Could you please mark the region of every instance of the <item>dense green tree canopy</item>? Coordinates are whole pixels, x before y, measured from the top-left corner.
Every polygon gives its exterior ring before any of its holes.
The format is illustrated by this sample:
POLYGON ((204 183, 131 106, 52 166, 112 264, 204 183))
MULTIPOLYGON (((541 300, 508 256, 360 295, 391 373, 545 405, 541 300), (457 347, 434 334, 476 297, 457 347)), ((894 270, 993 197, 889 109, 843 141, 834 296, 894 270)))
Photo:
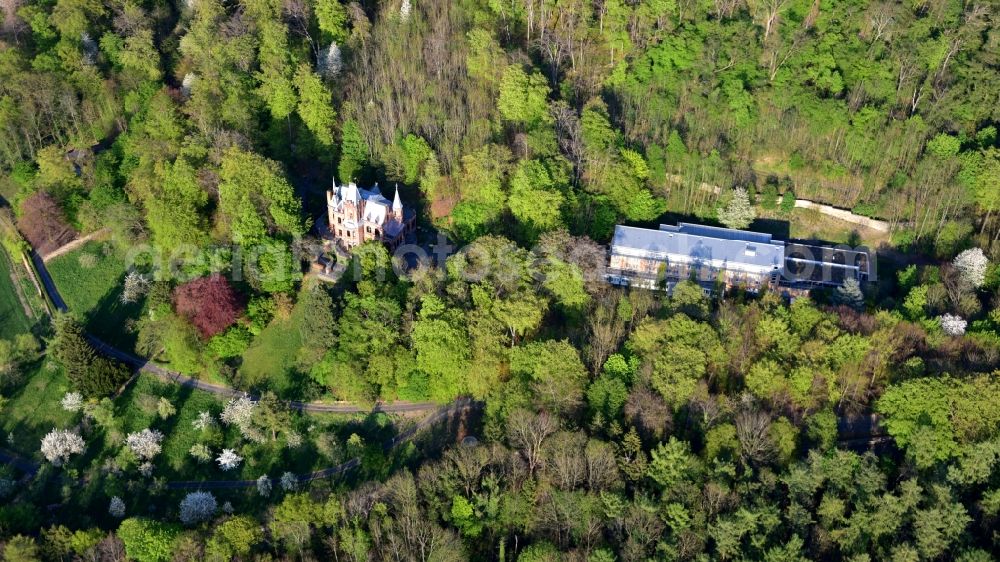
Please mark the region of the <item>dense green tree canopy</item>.
POLYGON ((1000 549, 1000 370, 1000 144, 1000 30, 994 2, 773 0, 717 1, 248 0, 160 3, 137 0, 7 0, 0 3, 0 203, 11 211, 0 216, 2 314, 32 313, 30 335, 0 317, 0 422, 12 460, 0 473, 0 544, 10 560, 623 560, 991 560, 1000 549), (753 291, 687 280, 653 291, 611 287, 604 276, 614 224, 655 225, 678 220, 766 229, 779 237, 877 246, 879 282, 811 291, 753 291), (457 250, 431 264, 395 258, 378 242, 345 253, 319 239, 331 180, 398 193, 416 222, 418 248, 434 251, 438 232, 457 250), (46 255, 79 234, 95 239, 45 262, 71 310, 50 321, 26 247, 46 255), (43 462, 42 438, 84 439, 86 451, 59 468, 43 462), (228 278, 226 299, 171 298, 215 274, 228 278), (877 230, 802 208, 799 197, 882 221, 877 230), (292 409, 314 401, 352 403, 363 414, 315 414, 292 409), (92 337, 96 334, 148 366, 135 377, 92 337), (153 460, 137 459, 128 440, 163 433, 153 460), (199 517, 180 507, 191 486, 203 486, 199 517), (452 415, 434 417, 436 407, 460 398, 472 400, 452 415), (158 368, 190 375, 201 382, 182 386, 158 368), (228 385, 222 400, 202 389, 228 385), (971 283, 966 250, 978 263, 971 283))

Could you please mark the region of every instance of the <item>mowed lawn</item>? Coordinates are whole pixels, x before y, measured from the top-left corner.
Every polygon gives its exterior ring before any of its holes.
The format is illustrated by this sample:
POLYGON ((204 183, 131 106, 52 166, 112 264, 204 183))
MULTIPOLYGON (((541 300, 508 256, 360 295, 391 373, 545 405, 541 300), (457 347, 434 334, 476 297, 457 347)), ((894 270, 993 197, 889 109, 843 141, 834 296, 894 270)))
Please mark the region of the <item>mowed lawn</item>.
POLYGON ((0 428, 4 436, 4 446, 39 461, 43 459, 39 451, 40 442, 43 436, 53 429, 68 429, 74 427, 81 414, 67 411, 61 407, 61 399, 70 389, 70 385, 62 369, 51 363, 40 361, 25 370, 23 374, 25 382, 9 395, 0 418, 0 428))
POLYGON ((122 285, 128 266, 124 252, 109 242, 91 241, 80 248, 51 260, 47 267, 69 311, 86 325, 87 331, 111 344, 129 351, 134 349, 135 335, 126 329, 129 320, 137 318, 141 312, 141 304, 123 304, 120 300, 122 285))
POLYGON ((23 306, 19 299, 11 277, 12 265, 6 252, 0 248, 0 339, 12 339, 15 335, 29 332, 33 323, 26 315, 23 306))
MULTIPOLYGON (((85 453, 70 460, 68 468, 77 470, 93 484, 102 484, 94 490, 98 504, 106 505, 108 494, 126 494, 120 488, 124 480, 107 474, 102 468, 120 458, 126 434, 150 428, 163 432, 162 450, 153 460, 155 476, 169 480, 228 480, 251 479, 267 474, 276 480, 286 471, 302 474, 336 465, 347 460, 343 444, 352 433, 359 433, 366 442, 383 443, 396 433, 392 424, 374 424, 372 417, 358 414, 291 414, 284 430, 292 429, 302 436, 302 444, 294 448, 287 446, 283 438, 258 445, 243 438, 235 427, 220 424, 218 420, 225 403, 224 398, 197 390, 163 382, 142 373, 113 402, 113 430, 95 422, 83 423, 83 413, 63 410, 61 400, 70 387, 63 370, 41 360, 25 373, 26 383, 10 396, 0 419, 4 447, 41 464, 47 463, 40 451, 41 438, 53 429, 68 429, 80 432, 86 443, 85 453), (214 459, 224 448, 232 448, 245 459, 236 470, 222 471, 214 459), (191 447, 199 443, 209 445, 214 460, 201 463, 190 454, 191 447), (209 430, 197 429, 193 423, 201 412, 210 412, 216 421, 209 430), (158 404, 162 398, 169 402, 175 411, 165 417, 160 414, 158 404), (335 444, 324 449, 318 448, 317 440, 335 444)), ((140 504, 149 499, 144 490, 128 493, 133 511, 142 509, 140 504)), ((123 469, 133 475, 137 469, 134 462, 125 461, 123 469)))
MULTIPOLYGON (((277 478, 284 470, 302 473, 327 467, 337 463, 317 453, 311 439, 324 432, 336 435, 336 442, 342 443, 353 431, 380 442, 358 425, 365 417, 358 415, 291 415, 286 429, 295 429, 303 438, 303 444, 294 449, 285 446, 283 440, 257 445, 242 438, 236 428, 219 424, 219 416, 225 404, 223 398, 198 390, 165 383, 143 373, 115 402, 115 417, 120 419, 122 434, 153 428, 163 432, 162 452, 154 460, 158 474, 172 480, 187 479, 254 479, 265 473, 277 478), (196 443, 207 443, 216 456, 224 448, 232 448, 245 458, 237 470, 227 472, 220 469, 216 462, 200 463, 189 452, 196 443), (218 424, 208 431, 196 429, 193 423, 203 411, 211 413, 218 424), (158 414, 156 405, 161 397, 166 398, 177 411, 165 419, 158 414)), ((105 456, 116 455, 123 435, 113 436, 105 434, 101 447, 105 456)))
POLYGON ((299 349, 302 345, 300 333, 293 317, 288 319, 277 319, 271 322, 254 340, 243 356, 243 361, 239 371, 243 386, 250 388, 263 386, 269 388, 280 396, 294 395, 294 389, 297 380, 303 377, 296 369, 296 360, 299 349))

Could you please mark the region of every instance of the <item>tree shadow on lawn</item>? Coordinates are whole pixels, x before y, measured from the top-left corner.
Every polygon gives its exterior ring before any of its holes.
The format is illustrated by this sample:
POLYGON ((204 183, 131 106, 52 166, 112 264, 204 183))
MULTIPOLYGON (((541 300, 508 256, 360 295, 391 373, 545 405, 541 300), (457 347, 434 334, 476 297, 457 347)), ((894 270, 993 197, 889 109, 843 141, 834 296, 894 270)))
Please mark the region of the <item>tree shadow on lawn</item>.
MULTIPOLYGON (((124 444, 111 442, 112 436, 102 427, 91 421, 83 432, 86 448, 83 454, 59 468, 51 467, 42 459, 43 466, 48 467, 32 485, 36 503, 50 506, 48 515, 56 521, 81 528, 96 525, 111 529, 119 522, 107 512, 111 497, 117 496, 124 499, 128 516, 156 514, 158 500, 151 495, 154 485, 153 481, 140 475, 137 463, 116 474, 108 468, 107 461, 117 457, 124 444), (69 492, 68 498, 63 496, 65 490, 69 492)), ((170 387, 138 388, 139 381, 133 383, 115 400, 114 415, 120 421, 121 439, 129 433, 149 427, 163 432, 166 440, 173 434, 181 420, 179 413, 193 393, 193 389, 186 387, 170 387), (167 396, 175 406, 178 413, 164 420, 155 413, 146 413, 134 402, 139 392, 147 392, 158 397, 167 396)), ((155 477, 172 479, 176 476, 168 463, 165 450, 151 461, 159 467, 153 471, 155 477)))
MULTIPOLYGON (((178 430, 182 420, 181 412, 195 393, 191 387, 163 385, 137 380, 126 389, 115 401, 114 414, 121 422, 121 436, 147 428, 159 430, 164 434, 163 450, 151 461, 155 466, 152 478, 143 477, 138 471, 139 462, 130 466, 117 475, 105 469, 105 461, 117 457, 125 443, 109 443, 110 436, 102 429, 97 429, 92 440, 92 444, 101 443, 101 447, 89 446, 86 454, 79 461, 85 480, 75 488, 70 502, 74 509, 69 511, 88 514, 92 524, 97 524, 105 528, 112 528, 119 522, 108 514, 107 510, 111 498, 118 495, 125 503, 128 516, 146 515, 157 516, 169 507, 163 505, 164 498, 155 496, 152 492, 155 486, 153 478, 172 480, 189 476, 174 468, 168 455, 168 443, 178 430), (135 402, 141 394, 167 398, 175 407, 176 413, 166 419, 160 418, 156 412, 148 413, 135 402)), ((79 521, 69 516, 68 521, 79 521)))
POLYGON ((104 294, 92 310, 84 312, 79 312, 88 332, 97 337, 108 344, 130 353, 134 352, 138 334, 130 328, 130 320, 137 320, 141 315, 144 304, 144 298, 134 303, 122 303, 120 299, 126 274, 122 273, 119 277, 115 286, 104 294))
MULTIPOLYGON (((3 430, 2 440, 6 447, 24 457, 37 462, 44 462, 40 449, 40 443, 43 436, 53 429, 71 429, 79 421, 79 415, 62 410, 60 401, 64 392, 70 389, 63 373, 47 370, 44 359, 40 359, 25 367, 25 380, 18 388, 8 395, 8 402, 3 411, 0 426, 3 430), (7 438, 14 435, 13 443, 7 438)), ((9 388, 4 394, 10 392, 9 388)))

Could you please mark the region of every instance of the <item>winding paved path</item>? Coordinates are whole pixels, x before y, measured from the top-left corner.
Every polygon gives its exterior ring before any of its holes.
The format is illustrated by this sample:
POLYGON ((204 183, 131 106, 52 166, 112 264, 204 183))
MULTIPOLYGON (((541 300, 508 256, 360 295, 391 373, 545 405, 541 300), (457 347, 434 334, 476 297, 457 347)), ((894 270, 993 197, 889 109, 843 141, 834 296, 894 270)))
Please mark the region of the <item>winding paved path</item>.
MULTIPOLYGON (((102 353, 126 363, 136 370, 150 374, 164 381, 226 397, 244 394, 243 392, 224 385, 215 384, 193 378, 155 364, 145 359, 108 345, 92 335, 87 335, 89 341, 102 353)), ((390 403, 376 402, 372 407, 350 402, 312 402, 288 401, 289 407, 300 411, 318 413, 359 413, 378 412, 397 413, 420 412, 439 408, 441 404, 433 402, 419 402, 395 401, 390 403)), ((46 291, 58 310, 67 313, 68 308, 60 295, 56 286, 48 272, 43 259, 35 252, 31 252, 32 260, 46 291)))
MULTIPOLYGON (((245 392, 227 386, 211 383, 190 377, 155 364, 146 359, 133 355, 109 345, 91 335, 86 336, 95 348, 102 353, 129 365, 139 371, 150 374, 164 381, 226 397, 239 396, 245 392)), ((377 402, 372 406, 368 406, 350 402, 315 402, 285 401, 290 408, 304 412, 319 413, 363 413, 376 412, 401 413, 426 411, 441 407, 441 404, 433 402, 411 402, 407 401, 377 402)))
MULTIPOLYGON (((482 407, 484 403, 468 398, 460 398, 445 406, 432 402, 417 402, 397 401, 390 403, 377 402, 370 407, 348 402, 313 402, 287 401, 288 406, 299 411, 315 413, 360 413, 379 412, 396 413, 419 412, 437 408, 436 412, 385 444, 385 450, 390 450, 411 439, 421 430, 457 413, 482 407)), ((239 395, 243 392, 227 386, 214 384, 192 378, 111 346, 88 333, 87 338, 101 353, 119 360, 142 372, 150 374, 164 381, 226 397, 239 395)), ((203 488, 208 489, 243 488, 255 486, 257 480, 245 481, 223 480, 219 481, 174 481, 167 484, 168 488, 175 489, 203 488)), ((32 252, 32 260, 46 291, 58 310, 65 313, 68 309, 45 266, 44 260, 36 252, 32 252)), ((298 476, 299 483, 331 477, 361 466, 360 458, 355 458, 339 465, 298 476)), ((37 463, 0 450, 0 461, 12 465, 29 474, 34 474, 38 469, 37 463)))

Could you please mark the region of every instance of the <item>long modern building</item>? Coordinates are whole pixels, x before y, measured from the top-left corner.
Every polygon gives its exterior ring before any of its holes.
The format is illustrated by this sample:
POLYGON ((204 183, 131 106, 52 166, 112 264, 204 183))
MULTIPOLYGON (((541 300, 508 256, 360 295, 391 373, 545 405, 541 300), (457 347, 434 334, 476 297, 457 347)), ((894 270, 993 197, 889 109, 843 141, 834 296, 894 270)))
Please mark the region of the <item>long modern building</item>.
POLYGON ((781 286, 800 288, 842 285, 846 279, 853 278, 861 282, 875 280, 872 258, 866 249, 788 243, 775 239, 769 234, 680 222, 676 225, 660 225, 659 230, 617 225, 610 250, 608 280, 614 284, 647 288, 669 288, 679 280, 694 279, 709 289, 720 284, 726 287, 741 287, 754 292, 766 287, 781 286))

